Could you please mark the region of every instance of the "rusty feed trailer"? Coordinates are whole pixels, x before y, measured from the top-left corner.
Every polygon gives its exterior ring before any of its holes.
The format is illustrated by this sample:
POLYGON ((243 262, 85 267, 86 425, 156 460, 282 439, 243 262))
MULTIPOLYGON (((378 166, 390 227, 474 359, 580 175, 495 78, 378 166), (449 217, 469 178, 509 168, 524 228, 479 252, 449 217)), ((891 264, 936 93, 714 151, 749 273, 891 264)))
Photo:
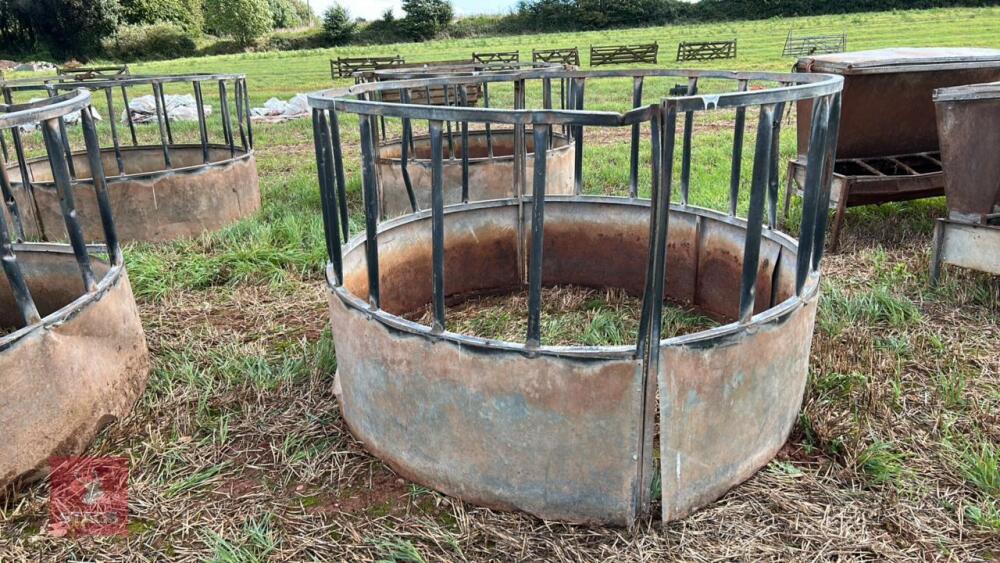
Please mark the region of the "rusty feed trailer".
POLYGON ((100 150, 88 92, 80 89, 27 105, 0 105, 0 129, 38 123, 44 137, 46 157, 55 173, 55 184, 61 196, 62 218, 69 235, 69 244, 27 243, 22 220, 27 212, 13 196, 4 166, 0 166, 0 182, 4 203, 0 219, 0 240, 4 275, 0 277, 0 427, 4 438, 0 442, 0 488, 44 476, 50 456, 80 455, 104 426, 127 415, 143 390, 148 376, 149 362, 145 339, 118 243, 100 159, 100 150), (81 113, 87 160, 94 165, 93 190, 97 197, 100 222, 96 233, 85 232, 75 213, 75 196, 60 125, 63 116, 81 113), (104 236, 104 245, 87 247, 85 240, 104 236))
POLYGON ((827 163, 833 158, 842 78, 822 75, 645 69, 625 71, 528 71, 506 75, 438 78, 363 84, 310 96, 329 264, 327 277, 338 364, 336 388, 345 421, 364 446, 407 478, 473 503, 522 510, 549 520, 627 525, 649 512, 659 450, 663 521, 678 519, 713 501, 768 462, 784 442, 797 417, 805 385, 816 304, 829 183, 827 163), (541 342, 542 287, 560 284, 621 288, 644 299, 635 343, 623 346, 550 346, 541 342), (515 130, 513 198, 444 205, 445 121, 489 123, 515 130), (407 127, 428 124, 431 147, 431 209, 381 222, 374 121, 381 116, 407 127), (735 113, 730 214, 688 205, 694 126, 685 116, 720 109, 735 113), (806 200, 799 242, 775 229, 779 138, 784 108, 802 99, 816 100, 806 200), (590 126, 632 129, 632 174, 635 179, 641 150, 649 150, 652 199, 639 198, 635 181, 628 197, 581 196, 584 130, 590 126), (496 341, 449 331, 445 303, 480 294, 522 290, 528 290, 527 329, 524 342, 496 341), (513 89, 514 109, 388 104, 372 100, 374 92, 484 83, 513 89), (546 197, 548 150, 534 150, 532 177, 527 177, 527 131, 537 147, 547 146, 554 131, 565 126, 574 140, 575 195, 546 197), (346 187, 341 126, 357 116, 359 127, 365 232, 348 241, 346 187), (727 325, 692 334, 660 339, 664 297, 689 305, 727 325), (606 78, 631 79, 634 86, 631 110, 618 112, 585 110, 585 87, 606 78), (748 219, 736 217, 747 110, 757 123, 748 219), (642 90, 646 80, 658 88, 682 78, 695 90, 725 84, 725 92, 666 98, 642 90), (552 82, 562 79, 570 82, 570 110, 552 105, 552 82), (403 317, 430 304, 434 319, 428 326, 403 317), (679 183, 670 164, 680 152, 679 183), (679 119, 685 124, 681 142, 674 133, 679 119), (541 99, 540 107, 528 108, 527 99, 541 99))
POLYGON ((946 263, 1000 275, 1000 159, 996 158, 1000 150, 1000 82, 939 89, 934 93, 942 159, 945 171, 945 191, 949 217, 938 220, 935 231, 935 246, 932 260, 931 281, 937 283, 942 264, 946 263))
MULTIPOLYGON (((107 175, 107 187, 120 238, 125 241, 160 241, 192 237, 224 227, 256 212, 261 205, 246 81, 244 75, 196 74, 175 76, 123 76, 85 80, 61 77, 2 83, 0 87, 6 102, 51 96, 83 86, 90 90, 101 107, 95 115, 105 114, 99 130, 102 163, 107 175)), ((37 133, 14 128, 0 133, 13 193, 26 214, 22 218, 27 236, 44 240, 62 240, 67 236, 62 225, 57 187, 48 160, 32 155, 31 144, 37 145, 37 133)), ((95 232, 100 222, 87 153, 73 147, 80 144, 77 126, 61 124, 62 138, 67 154, 80 220, 85 232, 95 232)))
MULTIPOLYGON (((1000 80, 1000 50, 973 48, 894 48, 825 55, 800 59, 796 65, 796 71, 844 75, 843 122, 837 149, 831 204, 836 211, 831 240, 831 249, 836 250, 847 207, 916 199, 943 195, 944 181, 932 93, 938 88, 1000 80)), ((806 118, 798 121, 799 157, 789 163, 789 188, 795 187, 800 193, 806 174, 803 155, 810 135, 810 124, 806 118)), ((809 115, 809 101, 799 102, 798 115, 809 115)), ((787 189, 786 198, 794 191, 787 189)))

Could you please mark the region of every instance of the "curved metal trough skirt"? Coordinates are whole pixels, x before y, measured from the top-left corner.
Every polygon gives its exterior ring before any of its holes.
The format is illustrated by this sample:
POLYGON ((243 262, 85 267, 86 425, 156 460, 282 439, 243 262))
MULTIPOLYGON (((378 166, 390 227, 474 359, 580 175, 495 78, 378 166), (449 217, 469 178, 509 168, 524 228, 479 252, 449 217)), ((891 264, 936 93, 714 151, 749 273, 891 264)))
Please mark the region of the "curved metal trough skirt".
MULTIPOLYGON (((468 173, 469 201, 478 201, 509 198, 513 196, 515 166, 514 151, 514 134, 512 130, 493 130, 488 138, 485 131, 473 131, 468 133, 469 153, 468 173)), ((394 217, 412 212, 403 175, 401 141, 397 140, 380 144, 378 154, 378 170, 381 181, 380 207, 386 217, 394 217)), ((574 194, 574 142, 563 135, 554 133, 546 157, 546 190, 548 194, 569 195, 574 194)), ((429 209, 431 204, 432 164, 429 136, 416 136, 406 164, 418 210, 429 209)), ((445 206, 461 202, 463 177, 461 144, 455 135, 453 152, 445 149, 443 165, 443 190, 445 206)), ((534 170, 533 139, 530 128, 525 134, 527 155, 525 177, 531 178, 534 170)))
MULTIPOLYGON (((41 323, 23 328, 0 338, 0 469, 0 489, 14 482, 36 479, 45 474, 49 457, 80 454, 104 426, 127 415, 145 387, 150 369, 146 342, 126 272, 122 266, 111 267, 95 259, 92 264, 99 281, 94 293, 83 290, 78 266, 69 246, 45 244, 14 245, 17 256, 43 319, 41 323)), ((16 309, 6 278, 0 277, 0 326, 16 326, 16 309)))
MULTIPOLYGON (((644 512, 655 466, 652 443, 659 426, 664 521, 677 519, 714 500, 767 463, 786 440, 799 411, 805 386, 818 291, 818 274, 810 276, 801 300, 795 296, 796 243, 782 234, 765 229, 756 284, 757 313, 749 324, 734 323, 661 341, 661 361, 656 383, 644 381, 644 366, 634 347, 535 347, 438 332, 399 317, 432 301, 430 214, 423 212, 383 223, 378 234, 382 310, 369 308, 364 238, 356 238, 345 249, 343 286, 337 286, 329 272, 330 307, 338 360, 337 389, 345 421, 365 447, 408 478, 470 502, 505 509, 519 509, 548 520, 627 525, 644 512)), ((545 203, 543 284, 623 288, 635 296, 643 293, 649 233, 649 201, 614 198, 549 197, 545 203)), ((691 206, 671 208, 665 296, 722 321, 738 317, 745 221, 691 206)), ((445 209, 445 285, 450 297, 518 289, 517 203, 508 199, 445 209)))
MULTIPOLYGON (((256 212, 261 206, 259 184, 254 152, 221 145, 209 145, 209 162, 205 163, 201 145, 170 145, 172 168, 165 168, 162 146, 121 147, 126 175, 120 175, 114 149, 102 149, 103 166, 108 175, 107 187, 118 233, 122 241, 143 241, 152 242, 195 237, 224 227, 256 212)), ((30 160, 31 192, 25 190, 18 167, 10 164, 8 172, 20 209, 27 210, 25 228, 27 237, 48 240, 66 240, 66 233, 58 196, 47 159, 30 160)), ((74 189, 77 210, 84 233, 101 233, 101 221, 92 182, 82 180, 74 189)), ((90 178, 86 152, 73 154, 73 163, 78 179, 90 178)))

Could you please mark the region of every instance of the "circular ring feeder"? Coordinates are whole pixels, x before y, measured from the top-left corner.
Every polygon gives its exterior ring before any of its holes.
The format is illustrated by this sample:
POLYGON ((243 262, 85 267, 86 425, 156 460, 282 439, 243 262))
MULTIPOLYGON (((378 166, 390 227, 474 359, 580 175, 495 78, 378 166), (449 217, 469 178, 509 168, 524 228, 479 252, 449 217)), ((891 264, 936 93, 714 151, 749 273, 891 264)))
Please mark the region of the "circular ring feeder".
MULTIPOLYGON (((50 457, 80 455, 104 426, 128 414, 144 388, 149 370, 147 347, 112 221, 103 171, 93 174, 100 224, 97 233, 86 233, 77 219, 68 162, 62 147, 61 117, 91 109, 90 94, 83 89, 31 104, 0 106, 0 130, 39 122, 46 147, 46 158, 55 172, 55 184, 62 196, 64 225, 70 244, 24 243, 24 209, 12 195, 5 166, 0 166, 0 185, 5 203, 0 219, 4 274, 0 279, 0 422, 5 437, 0 443, 0 488, 44 476, 50 457), (86 246, 87 235, 103 236, 106 244, 96 247, 86 246)), ((90 163, 99 163, 96 128, 89 113, 81 119, 90 163)))
POLYGON ((796 420, 805 387, 816 306, 842 79, 826 75, 667 70, 627 70, 604 72, 520 72, 502 76, 446 77, 366 84, 311 95, 329 259, 327 278, 338 363, 336 389, 346 423, 366 448, 408 478, 473 503, 525 511, 548 520, 625 525, 646 514, 660 499, 664 521, 677 519, 718 498, 766 464, 782 446, 796 420), (513 128, 516 141, 512 199, 445 205, 445 121, 513 128), (542 288, 561 285, 620 289, 641 300, 633 342, 616 346, 552 345, 544 337, 542 288), (385 176, 378 173, 373 140, 376 116, 408 122, 427 121, 430 140, 431 208, 383 222, 378 197, 385 176), (798 240, 777 231, 778 139, 785 109, 800 100, 812 100, 813 138, 808 153, 810 173, 798 240), (712 135, 722 117, 733 116, 731 184, 715 188, 729 194, 728 213, 690 206, 696 115, 711 115, 713 126, 697 134, 712 135), (524 341, 499 341, 450 330, 447 305, 473 296, 520 291, 528 295, 524 341), (593 127, 631 129, 628 197, 581 195, 584 130, 593 127), (518 95, 513 108, 446 108, 412 104, 403 107, 377 102, 376 91, 506 83, 521 92, 541 86, 544 107, 530 110, 518 95), (338 113, 359 115, 365 232, 346 243, 346 201, 338 113), (549 146, 557 129, 574 139, 575 195, 549 195, 548 151, 534 150, 532 175, 526 174, 529 130, 536 146, 549 146), (584 108, 584 85, 608 79, 633 85, 629 107, 619 113, 584 108), (682 336, 661 334, 665 300, 682 304, 724 324, 682 336), (756 120, 749 182, 741 182, 746 117, 756 120), (570 110, 553 109, 549 92, 552 80, 567 80, 570 110), (662 87, 684 80, 688 95, 668 96, 665 90, 643 105, 643 85, 662 87), (430 322, 409 320, 429 306, 430 322), (736 216, 744 201, 746 218, 736 216))
MULTIPOLYGON (((260 193, 254 153, 249 101, 244 75, 120 76, 89 79, 62 76, 50 79, 3 83, 4 98, 11 101, 15 95, 40 97, 84 86, 104 102, 105 121, 100 128, 102 164, 107 172, 108 193, 123 241, 159 241, 193 237, 222 228, 256 212, 260 206, 260 193)), ((14 161, 8 167, 13 193, 26 212, 25 227, 29 237, 45 240, 64 240, 66 236, 61 217, 57 188, 47 158, 32 158, 30 133, 16 129, 11 131, 14 161)), ((86 232, 95 232, 101 224, 86 152, 73 149, 74 125, 62 125, 81 221, 86 232)))

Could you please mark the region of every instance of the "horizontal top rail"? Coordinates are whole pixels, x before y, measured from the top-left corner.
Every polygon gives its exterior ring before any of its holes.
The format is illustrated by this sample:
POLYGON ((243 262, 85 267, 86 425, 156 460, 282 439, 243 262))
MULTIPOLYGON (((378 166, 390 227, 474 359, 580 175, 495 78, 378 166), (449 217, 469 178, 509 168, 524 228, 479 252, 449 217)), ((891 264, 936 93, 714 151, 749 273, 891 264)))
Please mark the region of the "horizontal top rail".
POLYGON ((310 94, 308 98, 311 106, 317 109, 333 109, 368 115, 451 121, 490 122, 513 124, 543 123, 612 126, 630 125, 648 119, 649 105, 621 113, 605 111, 541 109, 509 109, 462 107, 448 107, 393 103, 363 99, 367 95, 385 91, 413 90, 431 87, 473 85, 534 79, 571 79, 661 77, 720 79, 739 81, 761 81, 781 83, 787 85, 757 90, 735 91, 716 94, 699 94, 663 98, 664 106, 681 111, 697 111, 793 101, 835 93, 840 90, 843 77, 813 73, 740 72, 707 70, 649 69, 591 71, 538 69, 513 73, 479 74, 364 83, 345 88, 327 90, 310 94))

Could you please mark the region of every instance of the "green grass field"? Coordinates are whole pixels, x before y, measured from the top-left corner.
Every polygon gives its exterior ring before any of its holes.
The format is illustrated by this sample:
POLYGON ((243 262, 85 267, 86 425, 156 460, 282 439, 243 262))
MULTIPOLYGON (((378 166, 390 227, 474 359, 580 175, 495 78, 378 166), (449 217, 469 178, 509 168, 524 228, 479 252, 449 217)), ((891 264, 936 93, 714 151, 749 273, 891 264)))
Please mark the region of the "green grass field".
MULTIPOLYGON (((399 478, 349 436, 331 391, 336 359, 329 333, 322 274, 325 254, 310 121, 255 126, 264 207, 258 215, 215 234, 171 244, 128 246, 125 256, 154 360, 148 389, 132 416, 106 430, 90 453, 125 456, 131 461, 129 534, 125 537, 66 540, 46 534, 47 488, 40 484, 0 503, 0 560, 324 560, 763 560, 992 560, 1000 554, 1000 279, 951 269, 936 290, 926 283, 933 219, 946 213, 942 199, 849 210, 841 251, 824 259, 824 285, 803 412, 787 445, 770 465, 720 500, 682 521, 663 526, 656 517, 630 530, 586 528, 545 523, 526 515, 497 512, 461 502, 399 478)), ((739 38, 739 59, 706 64, 707 68, 786 71, 794 60, 779 56, 788 29, 800 34, 847 32, 849 50, 899 46, 1000 46, 1000 7, 814 17, 719 24, 435 41, 427 43, 220 56, 132 65, 133 73, 235 72, 247 74, 253 104, 340 85, 329 78, 330 57, 399 53, 409 61, 468 58, 473 50, 519 50, 529 60, 531 48, 578 46, 585 60, 589 44, 660 42, 662 67, 672 68, 677 41, 739 38)), ((728 187, 730 131, 712 127, 731 118, 723 112, 697 122, 692 191, 693 203, 722 209, 728 187)), ((628 174, 627 132, 606 131, 587 138, 584 176, 586 193, 623 194, 628 174)), ((636 305, 620 296, 606 296, 603 310, 582 306, 563 316, 576 324, 563 335, 613 341, 621 335, 620 314, 633 314, 636 305)), ((452 329, 512 334, 522 331, 514 303, 487 303, 482 316, 463 316, 452 329)), ((361 231, 357 119, 343 119, 352 231, 361 231)), ((623 109, 631 103, 629 80, 588 82, 587 108, 623 109)), ((782 156, 794 155, 794 113, 787 113, 782 156)), ((196 139, 197 127, 179 123, 174 132, 182 139, 196 139)), ((648 97, 673 85, 665 80, 650 85, 648 97)))

